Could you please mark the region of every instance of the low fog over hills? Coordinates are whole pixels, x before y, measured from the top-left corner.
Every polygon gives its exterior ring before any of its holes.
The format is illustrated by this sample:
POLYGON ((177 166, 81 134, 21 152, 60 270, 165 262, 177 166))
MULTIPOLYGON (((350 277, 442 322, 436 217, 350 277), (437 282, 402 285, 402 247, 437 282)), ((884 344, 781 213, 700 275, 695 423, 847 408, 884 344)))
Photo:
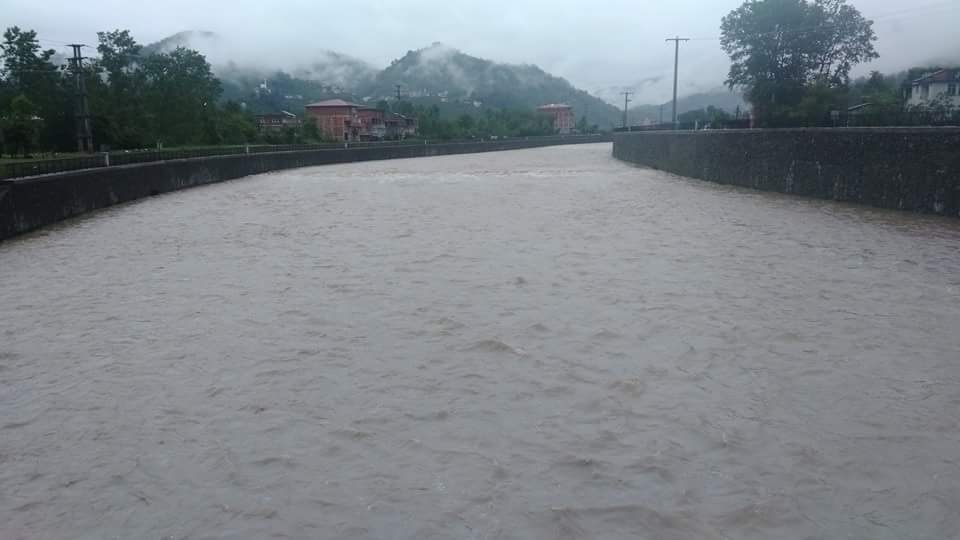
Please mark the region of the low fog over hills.
POLYGON ((531 109, 547 103, 564 102, 573 105, 578 116, 586 115, 589 122, 606 127, 620 122, 621 112, 610 104, 533 65, 502 64, 472 56, 447 45, 436 43, 428 47, 408 52, 381 70, 360 60, 338 52, 318 50, 309 62, 288 66, 265 67, 233 60, 216 33, 205 31, 187 31, 173 35, 145 47, 145 53, 166 52, 180 46, 193 48, 208 56, 216 72, 224 81, 227 97, 240 99, 250 91, 279 92, 280 96, 272 102, 279 107, 297 108, 312 100, 338 96, 369 102, 395 98, 398 87, 404 99, 433 101, 462 111, 488 108, 531 109))

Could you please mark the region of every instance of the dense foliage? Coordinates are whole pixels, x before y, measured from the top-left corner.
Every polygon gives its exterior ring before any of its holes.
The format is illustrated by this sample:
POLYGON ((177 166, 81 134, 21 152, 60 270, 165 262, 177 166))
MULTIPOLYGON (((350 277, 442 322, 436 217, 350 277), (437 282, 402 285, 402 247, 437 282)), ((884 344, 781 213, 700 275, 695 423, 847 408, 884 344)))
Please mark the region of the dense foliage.
MULTIPOLYGON (((180 47, 168 53, 142 55, 142 48, 126 30, 98 33, 97 58, 85 66, 83 73, 93 120, 94 139, 99 147, 128 148, 219 144, 223 142, 248 142, 256 139, 256 131, 252 118, 233 107, 219 104, 221 88, 205 58, 195 51, 180 47)), ((3 140, 7 153, 25 155, 35 151, 69 151, 75 149, 74 102, 74 72, 68 67, 54 64, 55 51, 41 49, 35 32, 12 27, 5 32, 0 51, 3 61, 3 71, 0 75, 0 116, 3 120, 3 140)))
POLYGON ((454 118, 443 118, 438 105, 414 105, 410 102, 404 101, 395 105, 396 112, 418 119, 420 135, 425 138, 443 140, 519 136, 520 137, 550 135, 554 134, 552 118, 531 111, 517 110, 495 110, 489 109, 479 115, 463 114, 454 118))
POLYGON ((793 114, 802 115, 818 112, 826 102, 832 101, 835 91, 848 87, 850 70, 856 65, 879 57, 872 45, 877 39, 870 22, 844 0, 750 0, 723 18, 721 44, 732 60, 727 82, 730 87, 743 89, 757 116, 761 119, 793 114))
POLYGON ((579 115, 586 115, 590 124, 598 124, 606 128, 619 123, 622 111, 604 101, 576 88, 563 78, 553 76, 534 65, 517 65, 498 63, 475 57, 439 43, 427 48, 409 52, 376 75, 372 81, 358 89, 361 96, 393 96, 398 84, 407 98, 439 96, 447 103, 477 104, 481 109, 518 110, 528 111, 549 103, 567 103, 574 107, 579 115))
MULTIPOLYGON (((99 33, 95 58, 87 63, 82 74, 88 91, 95 145, 99 148, 125 149, 262 142, 278 144, 321 141, 316 125, 306 121, 300 130, 258 133, 253 114, 273 113, 286 109, 302 116, 305 103, 332 97, 354 99, 341 88, 276 72, 262 78, 228 66, 227 83, 215 77, 204 55, 178 44, 141 46, 126 29, 99 33)), ((74 117, 75 95, 74 71, 68 65, 58 65, 55 51, 41 49, 36 32, 9 27, 0 46, 0 149, 9 154, 26 155, 37 152, 71 151, 76 148, 74 117)), ((418 119, 421 137, 437 139, 544 135, 554 133, 550 120, 529 108, 491 107, 478 108, 471 103, 441 103, 407 96, 404 101, 383 101, 379 105, 418 119)), ((515 105, 517 100, 503 99, 505 105, 515 105)), ((586 131, 586 121, 582 119, 581 126, 586 131)))

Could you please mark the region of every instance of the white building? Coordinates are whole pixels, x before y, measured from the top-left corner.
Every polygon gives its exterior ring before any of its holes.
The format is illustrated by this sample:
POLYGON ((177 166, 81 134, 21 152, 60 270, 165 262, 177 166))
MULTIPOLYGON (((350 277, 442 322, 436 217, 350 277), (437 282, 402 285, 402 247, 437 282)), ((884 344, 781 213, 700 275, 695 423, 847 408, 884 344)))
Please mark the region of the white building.
POLYGON ((958 90, 960 86, 960 69, 947 69, 928 74, 912 82, 912 90, 906 105, 910 107, 924 107, 936 100, 949 100, 955 108, 960 108, 960 96, 958 90))

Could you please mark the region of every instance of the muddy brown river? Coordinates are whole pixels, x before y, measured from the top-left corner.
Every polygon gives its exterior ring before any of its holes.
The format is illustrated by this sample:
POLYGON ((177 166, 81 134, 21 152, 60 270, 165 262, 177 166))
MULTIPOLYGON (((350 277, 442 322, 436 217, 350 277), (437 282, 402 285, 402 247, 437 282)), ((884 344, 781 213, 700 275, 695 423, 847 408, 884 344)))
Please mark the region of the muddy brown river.
POLYGON ((270 174, 164 195, 111 209, 0 244, 0 539, 622 539, 960 539, 960 222, 732 188, 633 167, 611 158, 608 144, 318 167, 270 174))

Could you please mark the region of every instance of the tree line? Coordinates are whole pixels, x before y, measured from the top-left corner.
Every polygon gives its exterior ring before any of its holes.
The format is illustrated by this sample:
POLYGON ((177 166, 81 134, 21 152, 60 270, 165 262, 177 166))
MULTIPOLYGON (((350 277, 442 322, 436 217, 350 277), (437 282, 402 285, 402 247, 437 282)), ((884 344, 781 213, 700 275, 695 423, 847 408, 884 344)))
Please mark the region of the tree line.
MULTIPOLYGON (((322 138, 314 123, 306 122, 297 130, 258 132, 253 113, 241 102, 223 99, 224 86, 215 75, 205 57, 195 50, 179 47, 169 52, 146 53, 127 29, 97 33, 96 57, 86 63, 82 72, 88 95, 94 141, 97 148, 126 149, 232 144, 321 142, 322 138)), ((0 153, 27 155, 37 152, 69 152, 76 150, 75 103, 75 73, 53 49, 43 49, 36 32, 15 27, 6 28, 0 48, 0 153)), ((403 102, 393 104, 395 111, 418 119, 420 137, 443 139, 496 136, 528 136, 553 134, 553 128, 548 119, 531 111, 487 110, 483 114, 444 118, 436 107, 403 102)))
POLYGON ((552 118, 532 111, 500 109, 487 109, 478 114, 463 113, 451 117, 445 116, 437 105, 415 104, 409 101, 401 101, 391 104, 385 101, 378 104, 379 108, 391 108, 394 112, 418 119, 418 130, 423 138, 443 140, 500 137, 514 136, 518 137, 552 135, 554 131, 552 118))
MULTIPOLYGON (((869 114, 882 117, 882 123, 897 123, 897 116, 904 112, 907 95, 903 79, 898 80, 875 71, 867 78, 852 82, 850 74, 853 67, 879 58, 874 46, 877 39, 872 23, 845 0, 749 0, 723 18, 721 25, 721 45, 732 61, 726 83, 730 89, 743 91, 745 99, 751 104, 754 121, 760 126, 815 124, 830 116, 832 111, 846 111, 850 105, 869 103, 869 114)), ((922 105, 921 112, 944 115, 952 113, 949 99, 922 105)), ((917 68, 903 75, 908 82, 932 70, 917 68)))
MULTIPOLYGON (((98 33, 97 57, 84 66, 82 74, 88 93, 94 139, 98 146, 116 148, 146 148, 158 145, 177 146, 251 142, 257 138, 255 123, 235 104, 219 102, 221 87, 204 56, 193 50, 180 47, 170 52, 144 55, 141 47, 126 29, 98 33)), ((4 32, 0 50, 0 115, 4 144, 8 153, 28 154, 34 151, 70 151, 76 148, 74 73, 68 65, 54 63, 56 51, 41 47, 35 31, 11 27, 4 32)))

